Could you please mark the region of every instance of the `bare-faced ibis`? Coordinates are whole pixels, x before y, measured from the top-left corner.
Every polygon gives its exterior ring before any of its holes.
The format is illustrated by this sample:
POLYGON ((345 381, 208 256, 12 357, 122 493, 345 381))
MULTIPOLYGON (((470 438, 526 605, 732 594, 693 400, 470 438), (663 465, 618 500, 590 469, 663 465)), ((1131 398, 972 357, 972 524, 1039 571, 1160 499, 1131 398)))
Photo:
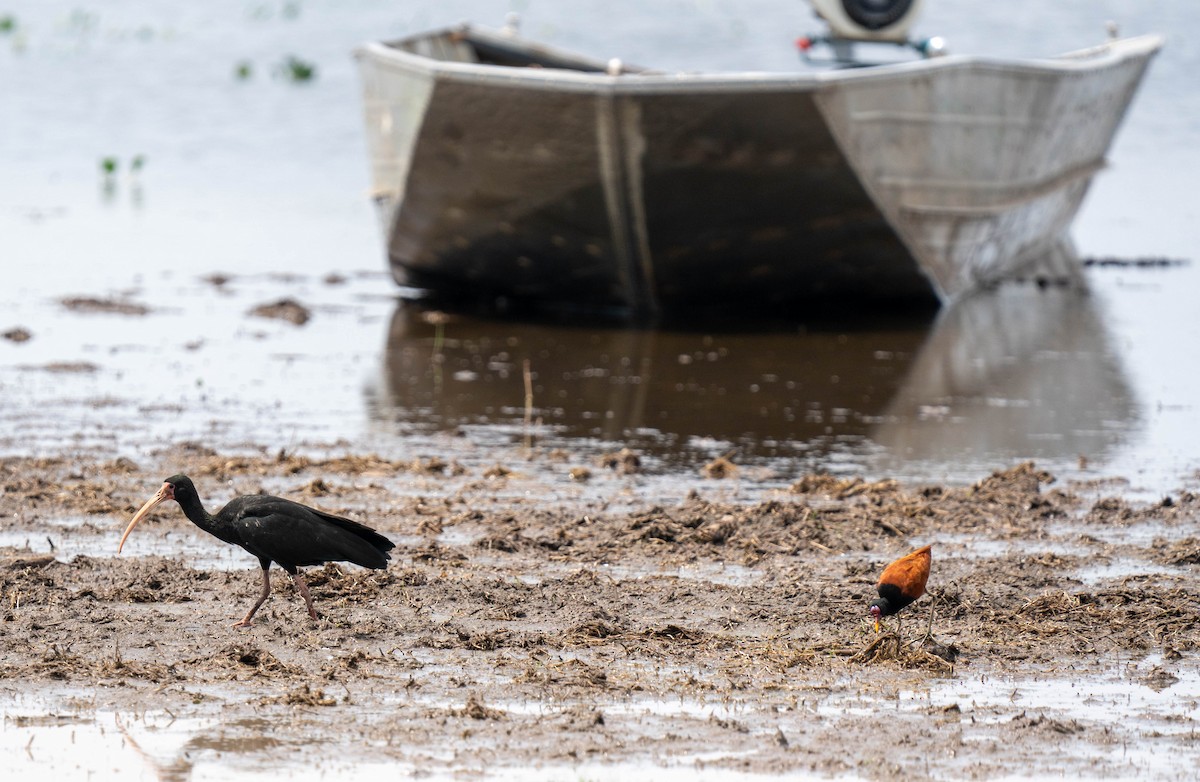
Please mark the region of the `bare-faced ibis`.
POLYGON ((875 631, 879 632, 881 617, 895 614, 915 601, 923 595, 930 572, 931 560, 931 546, 927 545, 891 563, 885 568, 876 585, 879 598, 870 604, 869 613, 874 622, 875 631))
POLYGON ((258 558, 262 569, 262 590, 257 601, 234 627, 249 627, 257 611, 269 596, 271 589, 269 569, 273 561, 290 574, 305 602, 310 616, 318 619, 311 595, 297 568, 331 562, 349 562, 371 569, 386 569, 394 543, 367 526, 289 500, 267 495, 248 495, 234 498, 213 516, 206 511, 191 480, 186 475, 178 474, 166 479, 160 490, 136 512, 124 532, 118 548, 118 554, 134 528, 154 507, 168 500, 177 501, 187 518, 203 530, 228 543, 240 546, 258 558))

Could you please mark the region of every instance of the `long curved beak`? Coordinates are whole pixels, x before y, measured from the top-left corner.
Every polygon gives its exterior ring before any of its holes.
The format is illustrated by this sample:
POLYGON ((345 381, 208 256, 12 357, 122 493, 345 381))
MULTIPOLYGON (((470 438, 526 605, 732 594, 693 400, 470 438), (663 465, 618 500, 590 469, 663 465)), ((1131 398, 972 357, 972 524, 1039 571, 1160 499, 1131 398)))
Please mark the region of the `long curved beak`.
POLYGON ((138 510, 129 523, 120 541, 118 548, 118 553, 120 553, 126 540, 136 525, 155 507, 165 501, 174 499, 174 487, 169 483, 164 483, 158 492, 138 510))

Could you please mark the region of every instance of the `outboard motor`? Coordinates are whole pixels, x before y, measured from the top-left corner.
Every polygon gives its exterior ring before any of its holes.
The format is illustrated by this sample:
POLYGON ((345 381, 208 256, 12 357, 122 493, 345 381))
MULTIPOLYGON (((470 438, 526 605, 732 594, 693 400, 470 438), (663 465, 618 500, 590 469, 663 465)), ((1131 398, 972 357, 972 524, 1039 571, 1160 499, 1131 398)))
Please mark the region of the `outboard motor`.
POLYGON ((918 41, 909 38, 909 32, 919 13, 924 0, 808 0, 815 12, 829 27, 829 35, 807 36, 796 42, 805 58, 814 44, 828 44, 833 50, 835 59, 840 63, 852 64, 856 62, 853 56, 853 43, 882 43, 911 47, 927 58, 944 54, 944 41, 939 36, 918 41))
POLYGON ((834 37, 860 41, 883 41, 895 43, 907 43, 908 32, 921 8, 922 0, 810 0, 816 14, 827 22, 834 37))

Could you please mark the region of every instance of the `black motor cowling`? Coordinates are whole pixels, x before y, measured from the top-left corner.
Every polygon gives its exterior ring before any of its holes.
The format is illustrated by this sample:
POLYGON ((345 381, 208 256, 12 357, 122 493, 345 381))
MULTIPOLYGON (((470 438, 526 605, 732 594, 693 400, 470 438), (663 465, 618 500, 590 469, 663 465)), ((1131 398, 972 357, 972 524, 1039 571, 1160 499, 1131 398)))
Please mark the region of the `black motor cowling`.
POLYGON ((909 11, 913 9, 914 0, 842 0, 842 6, 846 14, 850 19, 864 28, 872 31, 879 30, 889 27, 902 20, 909 11))
POLYGON ((808 0, 818 15, 826 21, 834 38, 855 41, 885 41, 901 43, 907 39, 908 32, 919 13, 923 0, 808 0))

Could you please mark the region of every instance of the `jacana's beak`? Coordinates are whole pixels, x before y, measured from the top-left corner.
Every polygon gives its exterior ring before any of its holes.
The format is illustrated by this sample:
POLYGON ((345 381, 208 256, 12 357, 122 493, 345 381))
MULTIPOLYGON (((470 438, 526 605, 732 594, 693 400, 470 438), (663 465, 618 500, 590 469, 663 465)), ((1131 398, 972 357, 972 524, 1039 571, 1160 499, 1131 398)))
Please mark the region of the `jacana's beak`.
POLYGON ((877 635, 880 631, 880 619, 876 618, 874 622, 874 628, 877 635))
POLYGON ((174 487, 169 483, 164 483, 158 492, 138 510, 129 523, 120 541, 118 548, 119 554, 125 542, 136 525, 155 507, 165 501, 174 499, 174 487))

